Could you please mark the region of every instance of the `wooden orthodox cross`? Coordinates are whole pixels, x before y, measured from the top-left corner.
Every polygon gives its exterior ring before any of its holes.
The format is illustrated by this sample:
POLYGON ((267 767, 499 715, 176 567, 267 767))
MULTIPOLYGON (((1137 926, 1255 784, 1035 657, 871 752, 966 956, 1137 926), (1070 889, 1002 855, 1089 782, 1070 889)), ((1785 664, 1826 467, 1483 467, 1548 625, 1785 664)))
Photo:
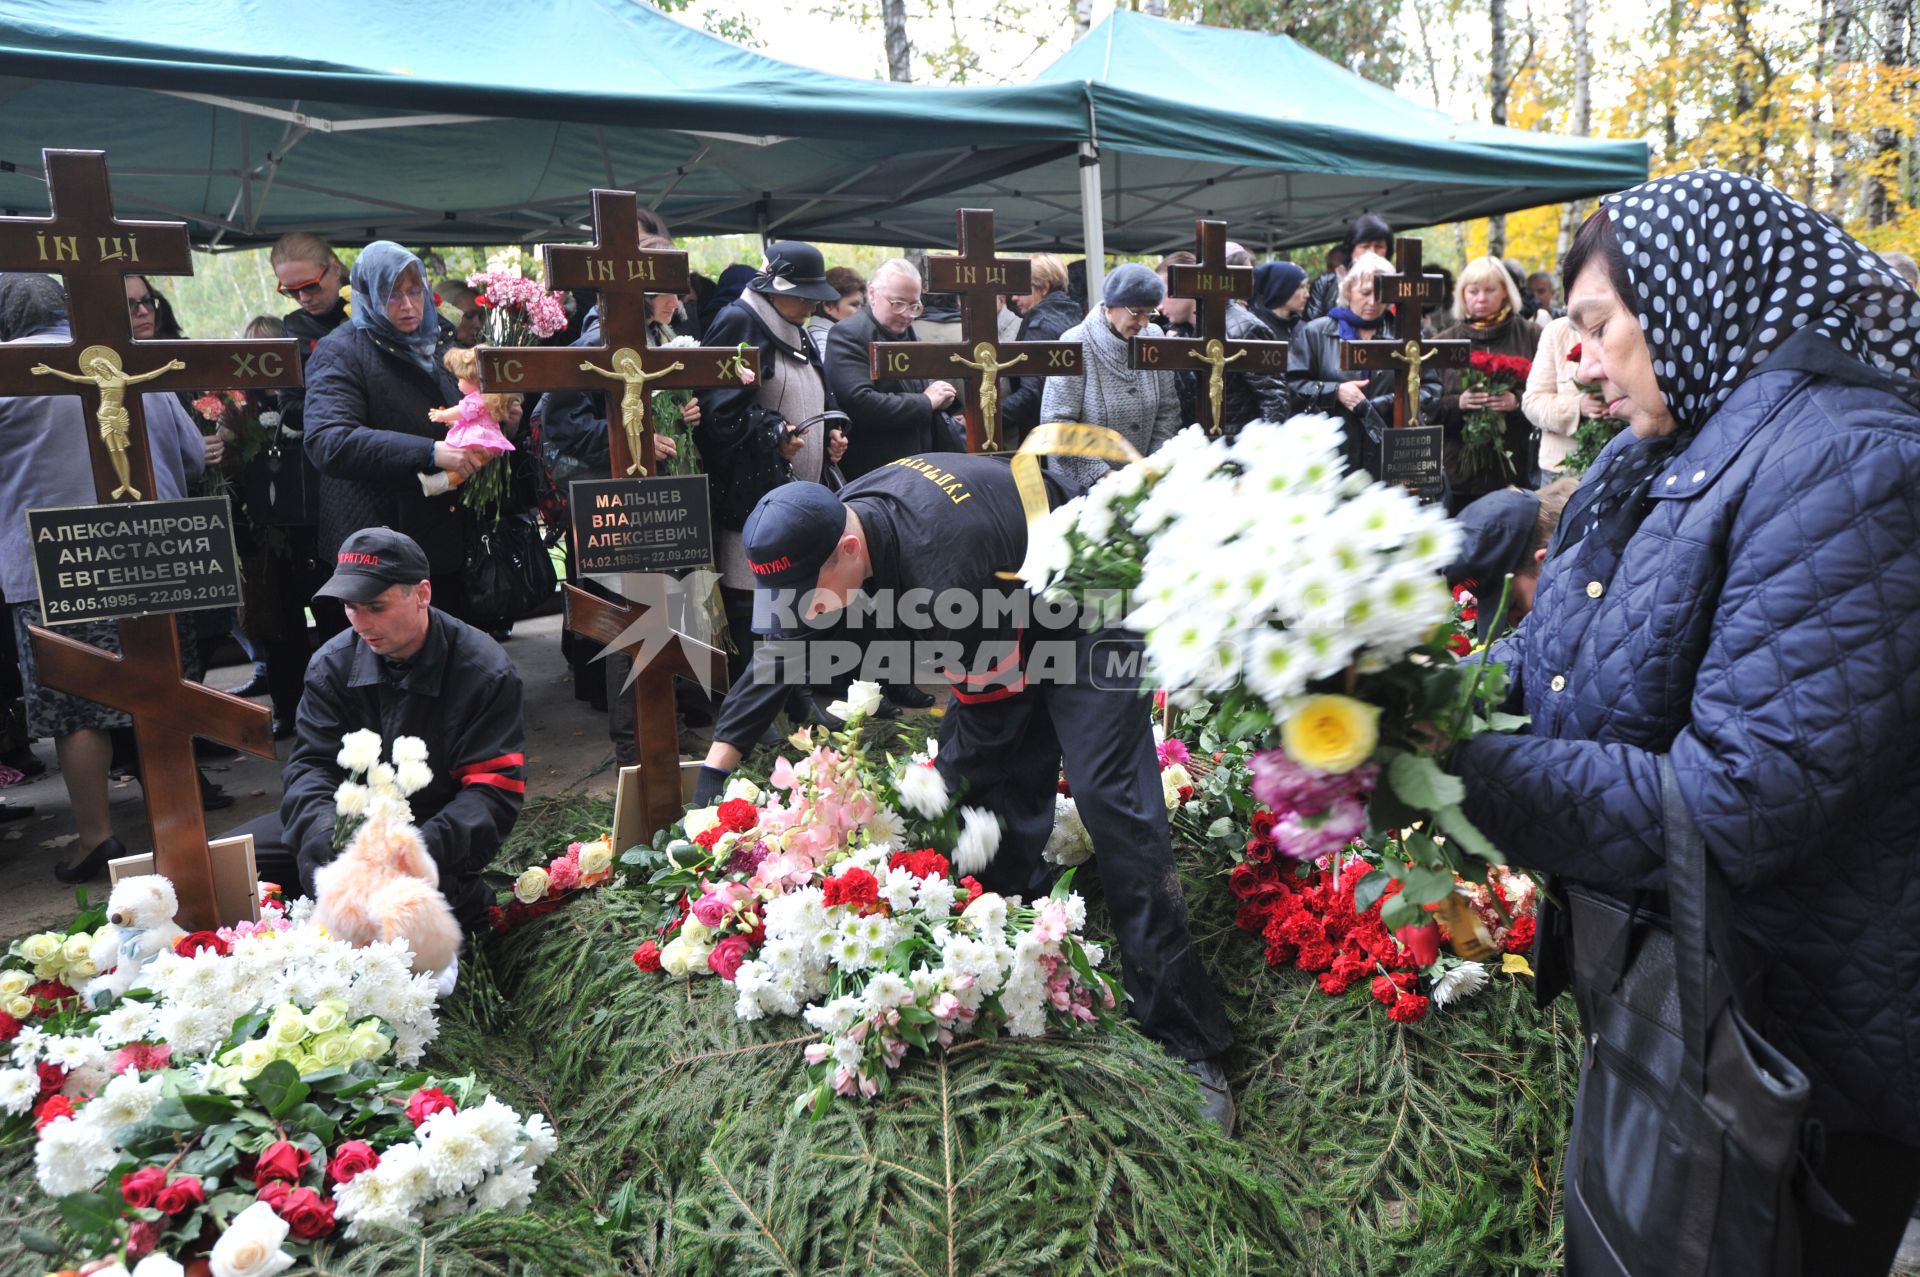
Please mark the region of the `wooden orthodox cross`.
POLYGON ((1440 277, 1422 273, 1422 247, 1419 239, 1403 237, 1396 240, 1396 272, 1376 276, 1377 301, 1394 307, 1397 337, 1388 340, 1341 341, 1342 370, 1392 373, 1395 389, 1393 432, 1383 440, 1381 480, 1409 486, 1424 493, 1439 490, 1443 451, 1443 427, 1422 425, 1419 407, 1419 382, 1427 364, 1440 368, 1465 368, 1470 363, 1471 343, 1464 340, 1429 341, 1420 338, 1421 302, 1440 299, 1444 285, 1440 277))
MULTIPOLYGON (((52 272, 62 276, 69 306, 70 343, 0 346, 0 396, 80 395, 93 417, 88 436, 95 490, 103 503, 137 503, 153 499, 155 487, 142 403, 143 393, 209 388, 275 388, 302 384, 296 341, 133 341, 123 285, 125 275, 191 275, 189 237, 181 223, 128 221, 114 216, 104 152, 47 150, 44 154, 51 215, 47 218, 0 218, 0 271, 52 272)), ((29 630, 42 683, 128 712, 133 719, 157 871, 173 881, 180 905, 178 923, 189 930, 210 929, 235 919, 219 918, 192 742, 195 735, 274 759, 268 709, 182 678, 178 636, 172 616, 157 613, 118 620, 122 654, 117 656, 35 625, 29 630)))
MULTIPOLYGON (((657 390, 730 386, 759 374, 757 351, 701 347, 648 347, 648 293, 683 293, 688 285, 688 260, 685 252, 640 248, 635 193, 594 190, 595 244, 545 247, 546 285, 556 289, 597 289, 601 344, 597 347, 483 347, 478 350, 482 388, 489 392, 572 390, 605 392, 612 478, 644 475, 653 435, 651 395, 657 390)), ((648 833, 669 826, 682 812, 673 677, 692 677, 713 688, 726 685, 725 653, 673 628, 666 609, 666 581, 656 574, 622 574, 623 599, 609 600, 569 584, 565 591, 567 630, 603 643, 603 653, 621 649, 633 655, 636 750, 648 833)))
POLYGON ((870 375, 876 380, 907 377, 964 382, 971 390, 964 403, 969 452, 999 453, 1007 449, 1000 428, 999 379, 1002 374, 1038 377, 1083 375, 1082 348, 1078 342, 999 342, 996 297, 1025 294, 1032 289, 1029 260, 995 256, 992 210, 962 208, 957 214, 959 253, 928 258, 928 290, 956 294, 961 301, 961 343, 879 342, 870 345, 870 375))
POLYGON ((1196 259, 1194 264, 1177 263, 1168 267, 1168 295, 1198 301, 1194 337, 1136 336, 1130 341, 1129 366, 1136 369, 1206 372, 1205 393, 1198 397, 1201 420, 1211 437, 1221 433, 1226 366, 1244 359, 1244 368, 1283 378, 1287 368, 1289 343, 1277 340, 1236 341, 1227 337, 1226 320, 1231 301, 1252 298, 1254 273, 1250 266, 1229 266, 1226 262, 1226 222, 1218 220, 1196 219, 1196 259))

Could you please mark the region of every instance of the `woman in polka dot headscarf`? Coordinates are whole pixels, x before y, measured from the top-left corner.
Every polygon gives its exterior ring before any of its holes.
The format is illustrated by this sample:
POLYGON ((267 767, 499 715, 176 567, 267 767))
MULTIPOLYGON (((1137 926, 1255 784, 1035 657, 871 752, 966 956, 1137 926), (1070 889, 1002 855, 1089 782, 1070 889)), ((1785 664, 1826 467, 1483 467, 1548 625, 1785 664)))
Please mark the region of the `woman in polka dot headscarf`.
MULTIPOLYGON (((1920 300, 1884 262, 1819 213, 1748 177, 1703 170, 1657 180, 1610 197, 1582 228, 1563 267, 1570 318, 1583 345, 1579 381, 1600 384, 1609 412, 1631 425, 1602 454, 1569 504, 1540 575, 1532 615, 1494 654, 1514 671, 1515 698, 1532 720, 1523 734, 1477 737, 1454 754, 1470 814, 1513 860, 1622 901, 1666 887, 1666 854, 1675 831, 1663 803, 1663 764, 1670 764, 1685 816, 1730 887, 1736 953, 1715 955, 1756 980, 1748 1018, 1807 1074, 1828 1150, 1818 1176, 1853 1222, 1810 1214, 1802 1221, 1808 1273, 1883 1275, 1890 1265, 1920 1184, 1920 842, 1920 300)), ((1594 1237, 1574 1219, 1616 1185, 1651 1174, 1658 1141, 1647 1141, 1649 1165, 1607 1173, 1569 1165, 1569 1270, 1619 1271, 1578 1252, 1594 1237)), ((1541 971, 1564 967, 1565 918, 1542 925, 1541 971)))

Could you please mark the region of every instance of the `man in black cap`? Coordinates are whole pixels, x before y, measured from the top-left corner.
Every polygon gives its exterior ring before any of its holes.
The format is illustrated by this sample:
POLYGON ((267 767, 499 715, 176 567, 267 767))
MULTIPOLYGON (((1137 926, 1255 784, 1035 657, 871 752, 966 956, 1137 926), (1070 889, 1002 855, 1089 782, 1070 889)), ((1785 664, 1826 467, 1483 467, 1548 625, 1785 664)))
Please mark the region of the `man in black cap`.
MULTIPOLYGON (((1207 1116, 1230 1130, 1233 1108, 1219 1058, 1232 1041, 1223 1008, 1193 945, 1175 870, 1147 700, 1139 694, 1140 639, 1123 631, 1082 627, 1075 613, 1036 601, 1011 574, 1027 555, 1027 515, 1010 466, 1002 458, 937 453, 899 458, 835 492, 805 482, 778 487, 761 500, 743 530, 746 556, 760 586, 755 612, 761 629, 788 640, 806 634, 806 622, 839 617, 839 636, 852 643, 869 614, 894 612, 885 640, 866 643, 866 678, 924 653, 953 684, 953 701, 942 724, 936 765, 951 791, 1000 818, 1004 830, 998 853, 983 866, 956 864, 994 890, 1034 897, 1047 890, 1053 870, 1040 856, 1053 824, 1057 778, 1063 765, 1095 849, 1097 868, 1114 923, 1131 1010, 1146 1033, 1185 1061, 1202 1086, 1207 1116), (910 629, 918 652, 901 651, 896 634, 910 629)), ((696 799, 711 802, 784 695, 781 658, 815 659, 834 639, 761 644, 748 675, 730 692, 699 780, 696 799)), ((1048 504, 1064 500, 1065 488, 1045 478, 1048 504)), ((817 669, 784 672, 789 678, 818 678, 817 669)))
POLYGON ((431 606, 432 589, 425 554, 412 539, 388 528, 370 528, 354 533, 341 545, 333 574, 316 594, 342 602, 351 627, 322 646, 309 663, 292 748, 285 765, 282 809, 234 832, 253 833, 260 875, 312 894, 314 872, 338 853, 333 844, 336 789, 348 776, 337 760, 343 736, 362 728, 380 734, 384 760, 400 735, 424 741, 431 780, 408 798, 415 822, 440 871, 440 888, 465 928, 484 927, 491 898, 479 876, 517 822, 525 790, 521 681, 513 664, 489 635, 431 606))
POLYGON ((1517 625, 1531 610, 1541 568, 1566 505, 1579 480, 1563 477, 1536 491, 1510 487, 1488 493, 1468 504, 1455 519, 1463 533, 1459 556, 1444 572, 1449 587, 1465 587, 1475 595, 1479 608, 1478 635, 1484 641, 1504 628, 1494 614, 1506 575, 1514 576, 1506 622, 1517 625))

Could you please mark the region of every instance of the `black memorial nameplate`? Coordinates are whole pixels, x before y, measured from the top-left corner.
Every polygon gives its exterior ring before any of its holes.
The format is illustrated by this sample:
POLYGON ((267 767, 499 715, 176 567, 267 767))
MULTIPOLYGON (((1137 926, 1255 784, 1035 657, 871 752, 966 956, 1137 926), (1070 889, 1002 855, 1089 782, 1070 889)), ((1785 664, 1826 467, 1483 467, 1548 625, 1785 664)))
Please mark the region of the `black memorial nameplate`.
POLYGON ((199 497, 173 500, 34 509, 26 511, 44 624, 50 626, 239 606, 241 597, 232 512, 226 497, 199 497))
POLYGON ((583 575, 656 572, 709 566, 716 561, 707 476, 703 475, 667 477, 642 477, 573 481, 570 492, 577 571, 583 575))
POLYGON ((1382 482, 1392 486, 1404 486, 1423 496, 1438 495, 1443 489, 1444 428, 1438 426, 1385 430, 1382 443, 1382 482))

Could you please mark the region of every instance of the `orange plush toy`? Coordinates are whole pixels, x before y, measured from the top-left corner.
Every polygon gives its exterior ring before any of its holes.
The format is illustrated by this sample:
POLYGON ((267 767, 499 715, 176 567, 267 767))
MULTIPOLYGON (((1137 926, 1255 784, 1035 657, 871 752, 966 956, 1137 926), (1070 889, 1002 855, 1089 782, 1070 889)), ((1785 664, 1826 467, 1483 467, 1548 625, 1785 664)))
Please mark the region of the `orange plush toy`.
POLYGON ((413 955, 412 969, 418 973, 440 974, 451 968, 461 944, 461 932, 451 907, 438 889, 439 871, 418 831, 408 824, 369 820, 357 831, 342 855, 317 871, 315 920, 337 937, 357 947, 398 939, 406 941, 413 955))

